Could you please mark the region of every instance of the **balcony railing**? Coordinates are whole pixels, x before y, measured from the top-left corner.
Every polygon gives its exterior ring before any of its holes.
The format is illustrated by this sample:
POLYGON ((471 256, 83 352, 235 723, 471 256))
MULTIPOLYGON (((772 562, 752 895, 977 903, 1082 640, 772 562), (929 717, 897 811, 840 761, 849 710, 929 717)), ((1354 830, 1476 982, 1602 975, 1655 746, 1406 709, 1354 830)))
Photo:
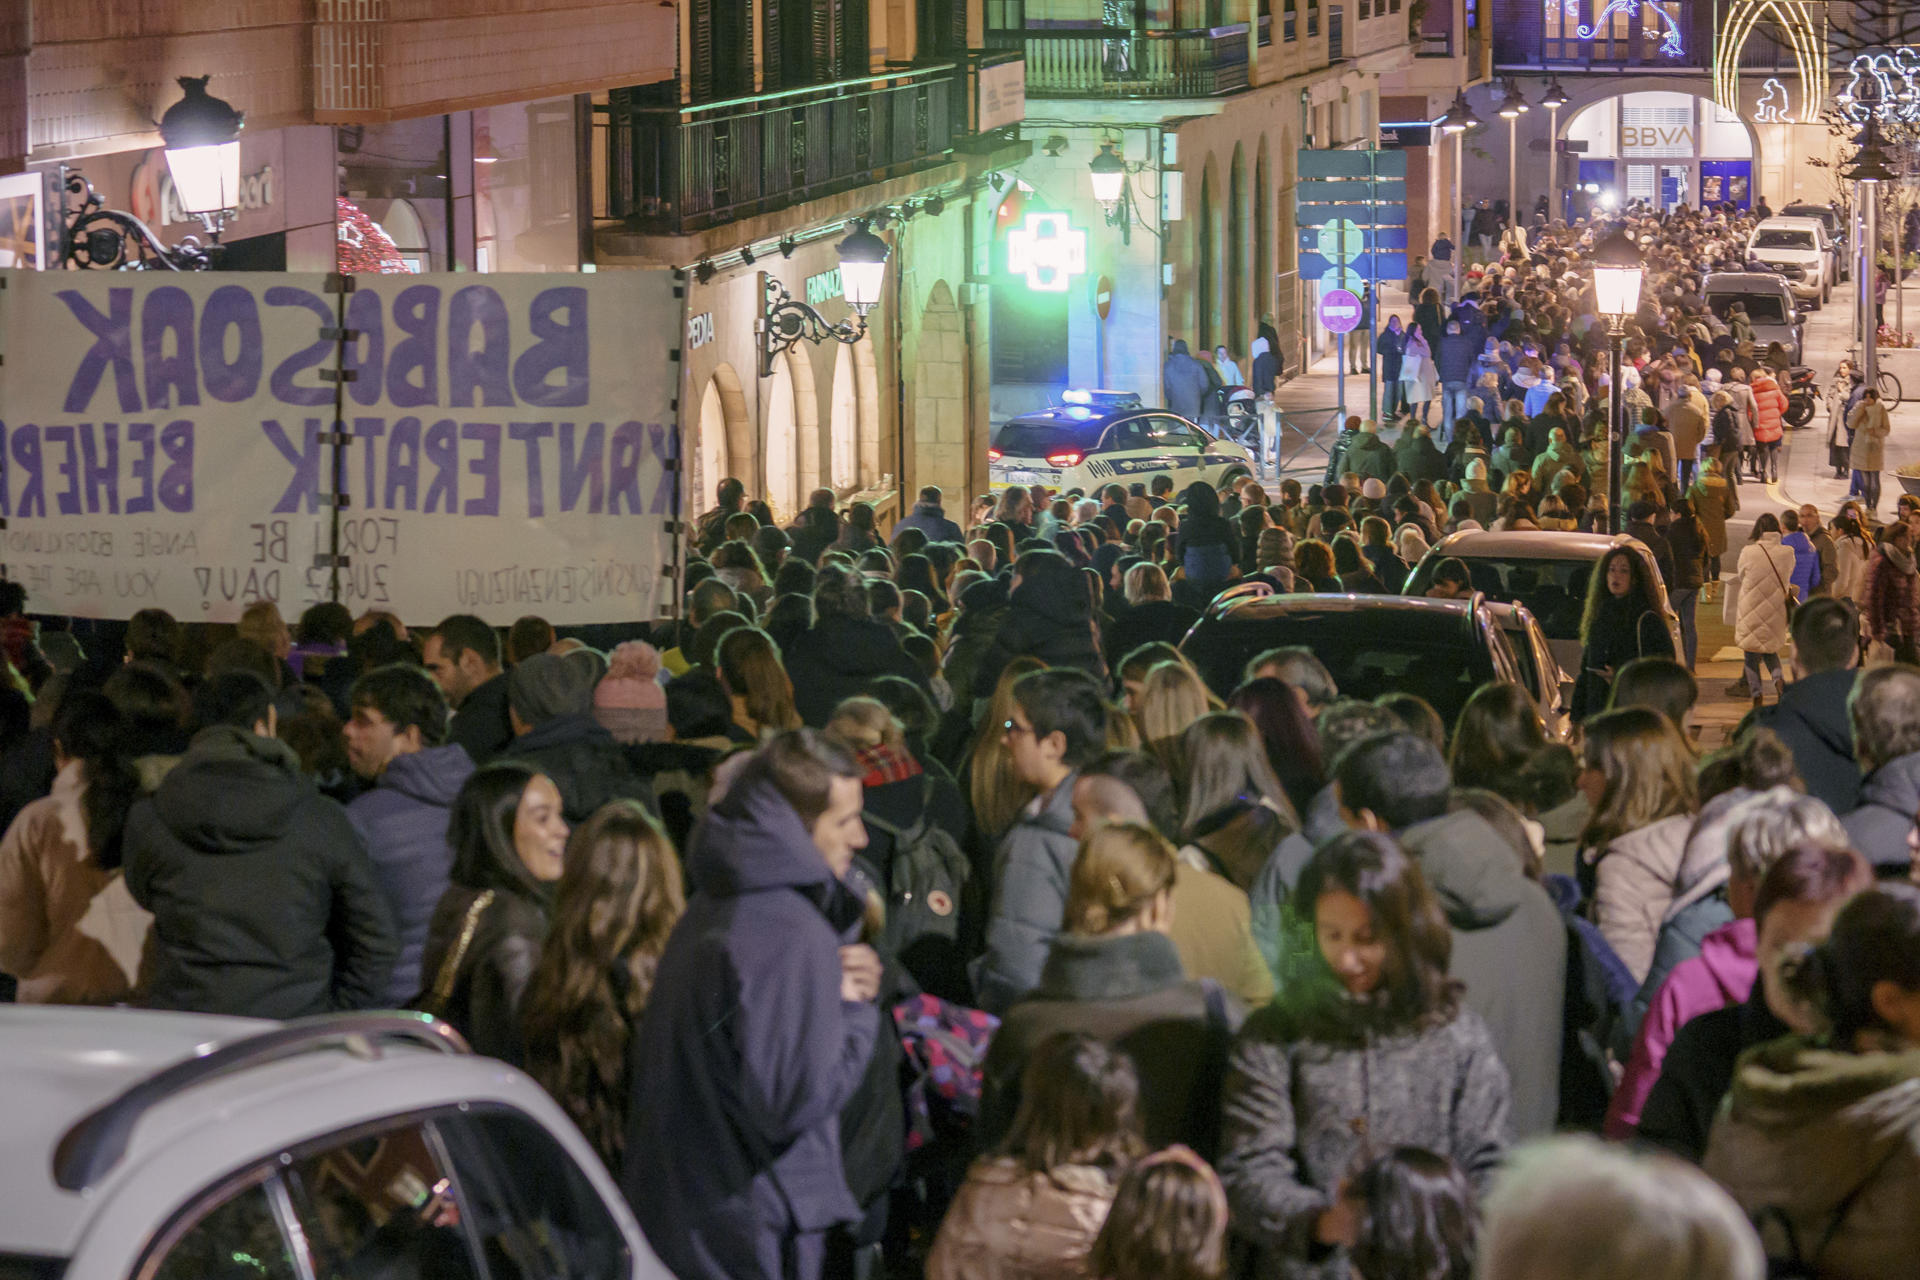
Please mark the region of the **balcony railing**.
POLYGON ((1184 30, 1139 30, 1123 27, 1034 28, 986 31, 987 47, 1024 49, 1026 64, 1026 84, 1028 95, 1058 97, 1208 97, 1248 88, 1247 27, 1245 23, 1213 28, 1184 30))
POLYGON ((967 110, 959 68, 950 64, 709 104, 674 107, 641 105, 629 91, 610 94, 608 140, 608 214, 650 231, 682 233, 776 209, 872 181, 881 174, 905 172, 939 163, 952 149, 956 133, 964 131, 967 110))

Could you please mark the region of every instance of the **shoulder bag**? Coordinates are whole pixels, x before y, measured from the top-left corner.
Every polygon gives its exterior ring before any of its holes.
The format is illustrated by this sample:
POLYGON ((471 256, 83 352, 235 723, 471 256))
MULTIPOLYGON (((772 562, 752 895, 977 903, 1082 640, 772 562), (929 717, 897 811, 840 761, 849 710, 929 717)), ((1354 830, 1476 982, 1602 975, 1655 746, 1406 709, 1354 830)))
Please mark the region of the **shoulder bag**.
POLYGON ((453 992, 461 964, 471 944, 481 918, 494 900, 495 890, 486 890, 478 895, 469 905, 464 915, 461 927, 454 944, 443 959, 431 986, 416 1003, 419 1010, 437 1017, 443 1016, 453 992))

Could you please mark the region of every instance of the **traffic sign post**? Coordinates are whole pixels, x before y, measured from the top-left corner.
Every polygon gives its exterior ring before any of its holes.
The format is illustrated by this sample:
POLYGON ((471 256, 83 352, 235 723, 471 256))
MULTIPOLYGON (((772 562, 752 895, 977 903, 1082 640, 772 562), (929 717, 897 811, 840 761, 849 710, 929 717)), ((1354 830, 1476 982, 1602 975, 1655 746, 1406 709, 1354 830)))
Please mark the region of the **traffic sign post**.
POLYGON ((1357 327, 1362 314, 1362 304, 1358 297, 1344 289, 1333 288, 1323 294, 1318 307, 1318 317, 1324 328, 1337 335, 1336 369, 1338 402, 1343 413, 1345 408, 1344 385, 1348 336, 1357 327))
MULTIPOLYGON (((1302 279, 1320 282, 1323 288, 1365 301, 1347 332, 1357 329, 1361 313, 1368 319, 1364 340, 1369 342, 1369 415, 1377 415, 1379 400, 1378 372, 1372 364, 1379 282, 1407 279, 1406 155, 1404 151, 1302 150, 1297 154, 1296 221, 1299 231, 1299 274, 1302 279)), ((1344 388, 1346 336, 1343 332, 1339 357, 1341 384, 1344 388)))

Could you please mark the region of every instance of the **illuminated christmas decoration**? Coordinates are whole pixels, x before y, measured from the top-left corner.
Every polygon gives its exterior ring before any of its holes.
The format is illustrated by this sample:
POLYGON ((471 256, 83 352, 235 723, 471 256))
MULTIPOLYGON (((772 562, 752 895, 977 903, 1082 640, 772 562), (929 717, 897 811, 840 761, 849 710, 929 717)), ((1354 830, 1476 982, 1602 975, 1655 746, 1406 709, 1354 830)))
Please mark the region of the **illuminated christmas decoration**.
POLYGON ((395 243, 382 228, 351 200, 341 197, 337 201, 337 270, 343 274, 407 274, 409 270, 395 243))
POLYGON ((1848 83, 1834 96, 1835 103, 1841 115, 1852 124, 1863 125, 1871 117, 1883 124, 1920 122, 1920 86, 1915 83, 1920 75, 1920 56, 1912 48, 1903 47, 1893 51, 1858 55, 1848 64, 1848 83))
MULTIPOLYGON (((1731 0, 1719 28, 1714 56, 1714 100, 1727 112, 1745 117, 1740 98, 1739 70, 1742 53, 1757 24, 1765 19, 1776 32, 1784 36, 1793 53, 1800 76, 1802 98, 1798 121, 1815 124, 1829 93, 1829 59, 1825 8, 1816 16, 1812 0, 1731 0)), ((1791 112, 1785 112, 1782 118, 1792 120, 1791 112)))
POLYGON ((1071 277, 1086 272, 1086 233, 1071 226, 1067 214, 1060 212, 1028 212, 1021 226, 1007 234, 1008 271, 1023 276, 1029 289, 1042 292, 1065 292, 1069 287, 1071 277))
POLYGON ((1582 25, 1575 29, 1578 39, 1590 41, 1599 37, 1606 26, 1617 16, 1626 16, 1633 24, 1633 30, 1640 30, 1646 15, 1651 15, 1656 29, 1664 33, 1660 50, 1663 56, 1676 59, 1685 55, 1680 24, 1670 9, 1670 0, 1605 0, 1604 5, 1597 11, 1592 25, 1582 25))
POLYGON ((1789 92, 1777 78, 1770 78, 1763 84, 1763 94, 1755 109, 1753 123, 1791 123, 1791 100, 1789 92))

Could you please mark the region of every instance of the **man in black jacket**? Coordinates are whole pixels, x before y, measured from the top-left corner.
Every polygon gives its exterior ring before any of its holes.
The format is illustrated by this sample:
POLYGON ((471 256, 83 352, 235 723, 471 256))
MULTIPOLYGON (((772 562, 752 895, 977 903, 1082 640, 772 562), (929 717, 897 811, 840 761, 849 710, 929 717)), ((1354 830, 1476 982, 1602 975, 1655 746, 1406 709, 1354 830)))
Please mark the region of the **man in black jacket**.
POLYGON ((1858 807, 1863 776, 1855 757, 1847 707, 1859 660, 1857 611, 1849 600, 1832 597, 1817 597, 1801 606, 1792 622, 1794 677, 1777 703, 1756 712, 1755 723, 1775 730, 1792 753, 1797 771, 1808 793, 1824 801, 1836 814, 1848 814, 1858 807))
POLYGON ((135 900, 153 914, 153 955, 143 1003, 155 1008, 280 1019, 381 1005, 399 948, 392 917, 363 844, 341 806, 317 793, 292 750, 276 739, 272 690, 252 672, 230 671, 211 677, 194 695, 197 732, 184 756, 151 797, 136 802, 127 818, 124 841, 126 885, 135 900))
POLYGON ((499 754, 513 737, 508 718, 507 680, 502 669, 500 639, 492 627, 474 615, 454 615, 443 620, 425 640, 421 661, 441 688, 454 712, 448 731, 448 740, 463 747, 476 764, 484 764, 499 754))
POLYGON ((657 813, 657 803, 650 785, 636 775, 623 748, 592 714, 593 683, 583 666, 567 657, 544 652, 518 663, 507 677, 513 739, 500 758, 521 761, 549 778, 561 794, 563 817, 576 827, 611 800, 635 799, 657 813))

